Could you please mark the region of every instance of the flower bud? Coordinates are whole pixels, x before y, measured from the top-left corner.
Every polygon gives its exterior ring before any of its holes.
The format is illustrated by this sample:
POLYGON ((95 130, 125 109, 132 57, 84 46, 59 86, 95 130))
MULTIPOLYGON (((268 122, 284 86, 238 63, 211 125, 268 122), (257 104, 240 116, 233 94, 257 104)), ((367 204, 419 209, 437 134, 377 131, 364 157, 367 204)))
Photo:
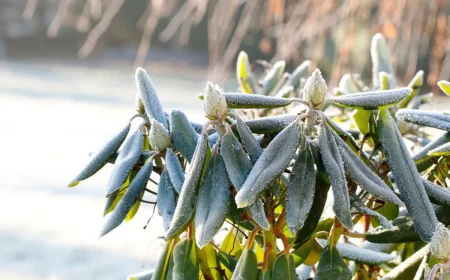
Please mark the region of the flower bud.
POLYGON ((450 230, 443 225, 442 223, 438 223, 438 224, 432 237, 430 245, 430 249, 432 253, 439 261, 448 262, 450 259, 449 260, 450 254, 450 230))
POLYGON ((168 131, 165 129, 163 125, 153 118, 151 122, 151 127, 149 133, 149 139, 151 147, 156 151, 160 152, 164 151, 167 147, 171 145, 171 138, 168 131))
POLYGON ((304 89, 303 99, 309 103, 314 109, 321 109, 325 102, 325 96, 327 92, 327 86, 324 79, 322 77, 320 70, 316 69, 313 73, 307 80, 305 84, 304 89))
POLYGON ((212 84, 211 82, 207 82, 206 88, 203 97, 203 107, 207 118, 212 120, 221 119, 225 117, 227 113, 227 104, 225 98, 223 94, 223 90, 217 85, 212 84))

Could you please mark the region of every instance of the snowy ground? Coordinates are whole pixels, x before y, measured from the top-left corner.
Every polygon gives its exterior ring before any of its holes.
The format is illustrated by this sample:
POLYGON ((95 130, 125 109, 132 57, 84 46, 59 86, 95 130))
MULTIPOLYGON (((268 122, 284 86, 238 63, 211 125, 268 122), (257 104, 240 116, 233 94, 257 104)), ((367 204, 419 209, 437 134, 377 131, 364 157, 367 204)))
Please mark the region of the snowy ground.
MULTIPOLYGON (((135 94, 134 77, 131 68, 119 70, 93 64, 89 66, 71 63, 67 65, 24 62, 1 62, 0 67, 0 129, 2 136, 0 140, 0 279, 124 279, 128 275, 153 266, 163 241, 157 238, 162 235, 162 220, 156 214, 146 231, 143 227, 152 212, 152 207, 146 204, 132 221, 121 226, 102 239, 98 235, 103 222, 104 189, 111 167, 107 167, 95 176, 72 189, 67 189, 66 185, 80 169, 87 158, 88 152, 93 151, 122 126, 134 112, 134 98, 135 94)), ((155 67, 149 71, 166 109, 182 109, 195 119, 202 121, 201 105, 195 97, 202 89, 204 84, 199 73, 177 69, 182 78, 168 78, 170 69, 163 69, 166 73, 155 67)))

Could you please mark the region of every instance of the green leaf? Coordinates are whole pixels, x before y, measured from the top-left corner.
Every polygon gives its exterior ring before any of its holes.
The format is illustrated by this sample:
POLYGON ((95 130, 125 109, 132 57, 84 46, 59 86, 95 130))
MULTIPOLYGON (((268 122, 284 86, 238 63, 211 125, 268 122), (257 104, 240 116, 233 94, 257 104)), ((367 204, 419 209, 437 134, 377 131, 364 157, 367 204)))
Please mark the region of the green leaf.
POLYGON ((184 239, 177 244, 174 248, 173 253, 174 266, 172 275, 172 279, 177 280, 190 280, 199 279, 199 258, 198 249, 194 241, 190 239, 184 239))
POLYGON ((170 115, 169 121, 170 123, 170 130, 172 139, 172 143, 175 148, 190 162, 191 162, 199 138, 199 134, 194 130, 185 114, 182 112, 177 110, 173 110, 170 115))
POLYGON ((399 103, 399 108, 406 108, 410 102, 412 98, 414 98, 417 94, 420 88, 422 87, 423 83, 423 78, 424 72, 421 70, 416 73, 416 74, 412 79, 408 85, 407 87, 412 88, 412 92, 399 103))
POLYGON ((272 274, 272 279, 280 279, 293 280, 298 278, 296 276, 294 260, 292 256, 286 256, 285 254, 281 254, 276 260, 273 267, 272 274))
POLYGON ((106 164, 111 156, 115 154, 125 139, 130 129, 130 123, 129 123, 111 138, 93 155, 92 155, 84 169, 68 184, 68 187, 73 187, 79 184, 79 182, 88 178, 95 174, 99 170, 106 164))
POLYGON ((412 279, 414 276, 420 264, 424 257, 428 254, 429 250, 429 245, 427 245, 421 249, 408 258, 386 274, 383 278, 387 280, 404 279, 412 279))
POLYGON ((169 265, 173 260, 172 252, 176 243, 177 243, 177 240, 169 241, 167 241, 160 255, 159 256, 158 262, 156 265, 155 269, 151 278, 153 280, 166 279, 166 276, 168 276, 168 271, 169 265))
POLYGON ((156 119, 160 123, 167 129, 169 129, 169 127, 166 116, 163 109, 158 96, 151 80, 146 71, 141 68, 137 68, 135 78, 137 87, 143 104, 145 108, 145 111, 149 119, 156 119))
POLYGON ((348 267, 342 259, 337 248, 333 248, 327 245, 323 250, 321 255, 316 274, 315 279, 318 280, 349 280, 352 278, 352 274, 348 267))
POLYGON ((224 93, 223 95, 226 100, 228 109, 268 109, 272 108, 285 107, 293 102, 293 98, 281 98, 268 96, 256 95, 252 95, 241 93, 224 93))
POLYGON ((342 107, 367 110, 374 110, 382 108, 388 108, 396 104, 410 94, 412 90, 409 88, 398 88, 398 89, 375 91, 358 93, 339 96, 334 97, 329 100, 342 107))
POLYGON ((445 94, 450 96, 450 82, 443 80, 442 80, 437 83, 440 88, 445 94))
POLYGON ((130 183, 134 178, 136 176, 137 172, 136 170, 131 170, 131 171, 123 185, 121 186, 119 190, 108 197, 107 196, 107 201, 104 208, 103 216, 105 216, 109 213, 113 211, 123 196, 130 183))
POLYGON ((315 238, 311 238, 301 246, 292 252, 291 255, 293 259, 294 263, 294 266, 297 267, 301 265, 302 264, 310 265, 311 266, 315 264, 319 261, 322 250, 322 246, 319 244, 315 238))
POLYGON ((212 245, 208 244, 202 248, 199 252, 199 255, 200 267, 202 275, 202 279, 220 280, 223 279, 220 270, 220 265, 219 261, 217 257, 216 251, 212 245))
MULTIPOLYGON (((399 213, 399 206, 393 203, 387 202, 385 202, 380 208, 377 203, 376 207, 375 205, 376 210, 375 211, 390 221, 398 217, 399 213)), ((371 222, 374 227, 376 227, 380 225, 380 223, 379 219, 371 219, 371 222)))
POLYGON ((132 207, 141 194, 144 191, 153 168, 152 159, 151 157, 146 163, 139 171, 136 176, 130 184, 128 188, 122 198, 118 203, 112 214, 108 218, 101 232, 101 236, 103 236, 111 231, 121 224, 126 217, 132 207))
MULTIPOLYGON (((355 123, 359 130, 362 135, 366 135, 371 132, 370 131, 370 126, 369 121, 373 113, 372 110, 355 110, 351 115, 355 123)), ((372 143, 373 143, 373 139, 371 138, 368 140, 372 143)))
POLYGON ((237 62, 236 70, 237 76, 237 80, 243 92, 248 93, 256 93, 255 87, 255 83, 250 63, 246 52, 242 51, 239 54, 237 62))
POLYGON ((366 240, 375 243, 395 243, 412 242, 416 242, 421 240, 417 233, 411 218, 403 216, 397 218, 392 221, 393 229, 387 229, 383 227, 378 227, 373 230, 366 233, 365 236, 366 240))
POLYGON ((197 245, 202 248, 217 234, 224 222, 227 214, 230 202, 230 194, 228 176, 223 159, 221 155, 214 155, 209 162, 206 173, 203 179, 198 196, 195 218, 196 237, 197 245))
POLYGON ((240 257, 232 276, 231 280, 238 280, 242 279, 249 280, 256 280, 258 276, 258 265, 255 252, 254 251, 246 248, 240 257))
POLYGON ((426 193, 420 176, 409 154, 409 152, 397 127, 395 122, 391 116, 388 110, 384 109, 379 111, 377 123, 377 127, 379 138, 383 148, 397 186, 408 211, 412 218, 419 234, 424 241, 430 241, 438 220, 435 215, 431 204, 426 193))
POLYGON ((245 207, 254 203, 260 193, 266 189, 273 180, 282 173, 293 158, 301 140, 301 125, 296 121, 295 121, 281 131, 270 143, 256 162, 249 174, 244 184, 237 194, 235 198, 236 203, 239 208, 245 207))
POLYGON ((171 239, 181 233, 190 223, 194 215, 197 199, 197 193, 207 165, 211 152, 209 147, 207 134, 205 132, 198 141, 187 176, 186 176, 177 204, 173 218, 167 231, 165 238, 167 239, 171 239))

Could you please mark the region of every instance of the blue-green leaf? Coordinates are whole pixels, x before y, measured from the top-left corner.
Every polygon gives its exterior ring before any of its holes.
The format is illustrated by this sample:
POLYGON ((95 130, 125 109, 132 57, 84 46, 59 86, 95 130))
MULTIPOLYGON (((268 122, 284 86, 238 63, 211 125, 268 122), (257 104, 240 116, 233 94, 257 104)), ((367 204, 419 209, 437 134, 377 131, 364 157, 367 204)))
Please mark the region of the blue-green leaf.
POLYGON ((197 143, 199 136, 190 123, 188 119, 184 113, 180 111, 174 110, 171 113, 169 120, 170 122, 170 130, 172 139, 172 143, 175 148, 190 162, 192 159, 197 143))
POLYGON ((158 186, 157 205, 158 213, 162 216, 164 225, 164 229, 167 231, 172 220, 175 211, 176 203, 176 193, 170 177, 168 173, 167 165, 161 174, 158 186))
POLYGON ((177 156, 176 156, 171 148, 167 148, 166 151, 166 158, 165 156, 166 167, 171 181, 175 189, 179 194, 181 191, 181 189, 185 179, 184 176, 184 172, 182 168, 181 164, 177 156))

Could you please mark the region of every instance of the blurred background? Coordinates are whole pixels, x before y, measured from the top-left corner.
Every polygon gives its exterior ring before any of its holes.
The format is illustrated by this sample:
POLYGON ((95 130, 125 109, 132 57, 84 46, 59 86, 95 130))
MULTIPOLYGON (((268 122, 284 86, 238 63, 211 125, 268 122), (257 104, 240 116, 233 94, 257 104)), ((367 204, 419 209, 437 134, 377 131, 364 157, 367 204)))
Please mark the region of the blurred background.
MULTIPOLYGON (((93 151, 126 122, 134 110, 134 70, 138 65, 148 70, 166 110, 183 109, 193 120, 204 121, 200 104, 195 97, 204 87, 206 80, 211 80, 231 91, 237 89, 234 70, 236 58, 240 50, 246 50, 252 63, 261 58, 268 61, 286 60, 289 72, 307 58, 321 70, 332 89, 344 73, 360 73, 363 80, 369 84, 371 79, 370 42, 374 33, 381 32, 388 41, 399 83, 406 84, 420 68, 425 71, 426 91, 440 92, 435 86, 437 81, 450 79, 450 51, 449 28, 450 2, 445 0, 325 0, 321 1, 269 0, 0 0, 0 129, 4 135, 1 139, 0 173, 1 177, 0 194, 0 271, 1 279, 125 279, 126 275, 153 267, 162 244, 162 221, 155 213, 147 229, 143 229, 153 212, 152 206, 144 204, 134 219, 100 240, 98 235, 103 222, 104 189, 111 167, 107 167, 94 177, 69 190, 65 186, 86 162, 88 153, 93 151)), ((263 72, 264 68, 254 63, 255 71, 263 72)))

